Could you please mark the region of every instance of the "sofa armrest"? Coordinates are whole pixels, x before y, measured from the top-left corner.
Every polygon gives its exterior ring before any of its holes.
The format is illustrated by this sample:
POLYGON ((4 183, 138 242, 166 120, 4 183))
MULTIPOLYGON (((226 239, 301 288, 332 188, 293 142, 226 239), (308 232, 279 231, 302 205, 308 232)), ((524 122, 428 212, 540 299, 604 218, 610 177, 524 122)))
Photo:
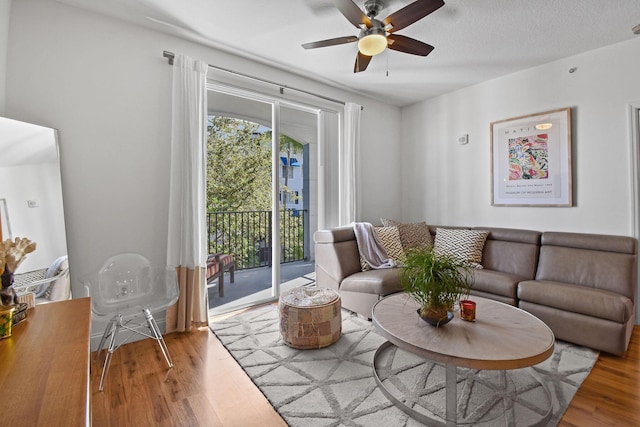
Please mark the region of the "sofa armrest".
POLYGON ((352 227, 341 227, 329 230, 319 230, 315 232, 314 237, 316 253, 316 272, 321 271, 321 277, 329 279, 332 283, 323 284, 317 283, 321 286, 326 286, 338 289, 340 284, 344 278, 361 270, 360 261, 360 257, 354 232, 352 227))

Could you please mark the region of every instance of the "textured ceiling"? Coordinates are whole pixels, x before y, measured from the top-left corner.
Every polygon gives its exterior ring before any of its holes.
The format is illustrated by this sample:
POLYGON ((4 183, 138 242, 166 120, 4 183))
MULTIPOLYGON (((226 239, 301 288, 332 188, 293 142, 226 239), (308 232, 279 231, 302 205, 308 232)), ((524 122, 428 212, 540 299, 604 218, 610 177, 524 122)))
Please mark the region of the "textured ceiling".
MULTIPOLYGON (((640 23, 640 0, 446 0, 444 6, 425 18, 397 32, 435 46, 435 50, 426 58, 388 50, 374 58, 366 71, 356 74, 352 72, 357 49, 355 43, 309 50, 301 48, 302 43, 344 36, 357 35, 358 31, 332 4, 331 0, 192 0, 186 1, 164 0, 55 0, 61 3, 88 9, 234 53, 327 83, 353 90, 398 106, 408 105, 424 99, 565 57, 634 38, 632 28, 640 23)), ((412 2, 408 0, 387 0, 385 9, 377 17, 382 18, 412 2)), ((360 7, 365 0, 354 0, 360 7)))

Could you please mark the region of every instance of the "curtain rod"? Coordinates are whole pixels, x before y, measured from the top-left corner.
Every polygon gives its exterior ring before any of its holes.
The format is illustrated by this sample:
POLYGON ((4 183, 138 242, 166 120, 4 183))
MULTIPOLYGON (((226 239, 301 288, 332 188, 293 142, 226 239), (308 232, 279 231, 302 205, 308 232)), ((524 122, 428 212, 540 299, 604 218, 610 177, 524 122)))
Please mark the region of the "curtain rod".
MULTIPOLYGON (((222 71, 235 75, 246 78, 277 86, 280 88, 280 94, 284 94, 284 89, 292 90, 316 97, 332 102, 344 105, 346 105, 345 101, 338 100, 308 91, 292 87, 267 80, 249 75, 238 72, 228 69, 208 64, 208 68, 209 67, 222 71)), ((170 65, 173 65, 175 54, 171 52, 167 51, 163 51, 163 57, 167 58, 170 65)))

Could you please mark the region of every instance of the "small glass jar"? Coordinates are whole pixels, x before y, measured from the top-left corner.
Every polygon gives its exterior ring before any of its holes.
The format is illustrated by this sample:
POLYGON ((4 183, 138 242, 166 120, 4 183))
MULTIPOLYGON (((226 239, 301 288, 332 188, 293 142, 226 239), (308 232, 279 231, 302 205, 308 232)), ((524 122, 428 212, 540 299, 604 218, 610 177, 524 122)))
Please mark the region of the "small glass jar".
POLYGON ((475 321, 476 315, 476 302, 469 300, 460 300, 460 312, 462 320, 471 321, 475 321))

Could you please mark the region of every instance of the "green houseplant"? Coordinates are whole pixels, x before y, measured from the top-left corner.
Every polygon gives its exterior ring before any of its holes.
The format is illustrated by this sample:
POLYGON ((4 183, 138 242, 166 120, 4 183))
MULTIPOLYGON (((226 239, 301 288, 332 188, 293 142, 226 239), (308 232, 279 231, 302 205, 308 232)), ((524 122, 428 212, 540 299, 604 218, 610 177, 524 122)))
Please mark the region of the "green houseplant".
POLYGON ((434 326, 438 326, 448 322, 451 318, 450 314, 454 305, 459 299, 468 296, 471 286, 471 276, 469 264, 456 258, 447 255, 437 254, 430 248, 424 249, 410 249, 406 255, 406 261, 401 270, 401 283, 405 292, 412 296, 420 306, 419 313, 422 318, 434 326))

